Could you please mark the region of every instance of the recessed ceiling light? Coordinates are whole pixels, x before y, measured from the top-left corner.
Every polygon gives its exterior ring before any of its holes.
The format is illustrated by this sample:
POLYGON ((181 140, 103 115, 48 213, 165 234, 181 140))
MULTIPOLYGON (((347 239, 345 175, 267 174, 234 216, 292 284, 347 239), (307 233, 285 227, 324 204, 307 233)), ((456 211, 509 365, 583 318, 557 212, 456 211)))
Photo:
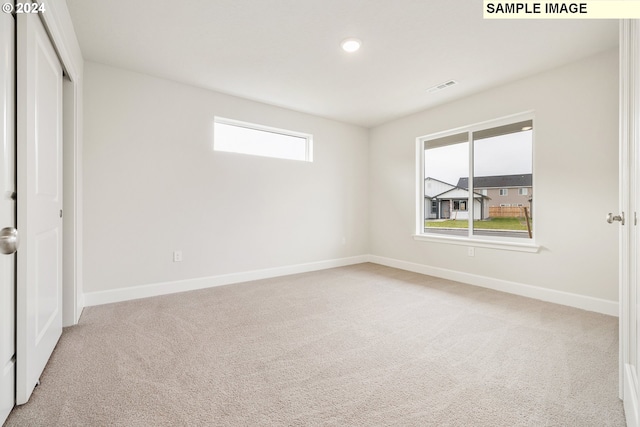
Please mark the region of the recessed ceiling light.
POLYGON ((359 39, 355 38, 347 38, 341 42, 341 46, 344 51, 351 53, 356 51, 360 48, 362 43, 359 39))
POLYGON ((534 128, 531 126, 525 126, 520 130, 525 131, 531 130, 534 128))

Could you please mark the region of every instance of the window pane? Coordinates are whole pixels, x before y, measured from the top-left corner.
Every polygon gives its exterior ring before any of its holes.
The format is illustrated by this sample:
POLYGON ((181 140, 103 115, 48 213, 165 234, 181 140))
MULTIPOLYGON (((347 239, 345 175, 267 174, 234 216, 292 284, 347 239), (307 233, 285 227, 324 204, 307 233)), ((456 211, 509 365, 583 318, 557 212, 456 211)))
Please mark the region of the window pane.
POLYGON ((531 211, 533 201, 532 144, 532 130, 533 124, 531 120, 489 129, 473 133, 474 155, 474 176, 473 180, 474 192, 474 235, 528 238, 532 238, 533 222, 531 211))
POLYGON ((468 191, 459 187, 460 178, 468 176, 469 160, 469 148, 468 133, 464 132, 446 137, 428 140, 424 144, 424 207, 425 205, 424 232, 429 233, 444 234, 464 236, 468 236, 468 191))
POLYGON ((214 126, 214 150, 229 152, 303 161, 310 160, 311 156, 308 152, 310 148, 310 136, 300 136, 273 130, 255 128, 250 124, 233 124, 215 121, 214 126))

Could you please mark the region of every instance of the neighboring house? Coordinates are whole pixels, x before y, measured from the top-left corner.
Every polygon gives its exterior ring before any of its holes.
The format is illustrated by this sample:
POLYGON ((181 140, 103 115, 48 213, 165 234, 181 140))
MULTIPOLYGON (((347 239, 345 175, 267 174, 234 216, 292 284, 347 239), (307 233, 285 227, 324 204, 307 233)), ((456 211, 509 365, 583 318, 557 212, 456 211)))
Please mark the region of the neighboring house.
MULTIPOLYGON (((532 174, 521 174, 517 175, 507 175, 474 177, 474 219, 486 219, 490 217, 491 208, 532 207, 532 174)), ((468 177, 461 177, 456 186, 427 176, 425 180, 425 219, 468 219, 468 177)))
MULTIPOLYGON (((469 219, 468 204, 469 193, 467 189, 456 187, 434 197, 438 208, 438 218, 443 219, 453 219, 460 220, 469 219)), ((479 193, 474 193, 474 219, 485 219, 486 215, 483 200, 486 197, 479 193)))
MULTIPOLYGON (((468 219, 468 190, 430 177, 425 178, 425 219, 468 219)), ((488 212, 484 207, 485 203, 481 201, 486 198, 481 193, 475 193, 474 214, 475 219, 486 218, 488 212)))
MULTIPOLYGON (((484 200, 487 216, 489 216, 489 207, 525 207, 532 208, 532 174, 519 174, 517 175, 506 175, 492 176, 474 177, 474 191, 486 196, 484 200)), ((464 177, 459 179, 457 186, 466 189, 468 188, 468 177, 464 177)))
POLYGON ((427 176, 425 179, 424 191, 425 195, 425 204, 424 209, 425 215, 425 219, 440 219, 439 210, 438 201, 434 198, 438 195, 455 188, 456 186, 427 176))
POLYGON ((425 196, 429 197, 433 197, 444 192, 452 189, 456 187, 455 185, 447 183, 431 177, 427 177, 425 180, 425 185, 424 189, 425 193, 425 196))

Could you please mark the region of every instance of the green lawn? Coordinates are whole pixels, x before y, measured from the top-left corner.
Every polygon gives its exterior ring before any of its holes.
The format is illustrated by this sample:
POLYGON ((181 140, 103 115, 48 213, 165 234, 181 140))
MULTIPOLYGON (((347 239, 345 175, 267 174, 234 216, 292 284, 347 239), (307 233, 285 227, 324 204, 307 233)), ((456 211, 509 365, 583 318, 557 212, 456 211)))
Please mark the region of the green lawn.
MULTIPOLYGON (((524 218, 516 218, 511 217, 507 218, 496 218, 485 220, 478 220, 474 221, 474 229, 491 229, 514 230, 527 230, 526 222, 524 218)), ((427 220, 424 227, 441 228, 468 228, 468 220, 427 220)))

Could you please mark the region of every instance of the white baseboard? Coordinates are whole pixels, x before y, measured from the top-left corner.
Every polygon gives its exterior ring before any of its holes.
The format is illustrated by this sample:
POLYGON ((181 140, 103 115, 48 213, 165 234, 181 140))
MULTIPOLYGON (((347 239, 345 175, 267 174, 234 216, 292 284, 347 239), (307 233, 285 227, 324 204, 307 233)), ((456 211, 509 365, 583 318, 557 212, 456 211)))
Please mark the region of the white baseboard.
POLYGON ((536 299, 618 317, 619 313, 618 302, 534 286, 483 276, 435 267, 385 257, 369 255, 369 262, 427 275, 455 281, 536 299))
POLYGON ((617 302, 549 289, 467 273, 373 255, 362 255, 352 257, 301 264, 200 278, 135 286, 104 291, 83 293, 84 307, 86 307, 188 291, 295 274, 369 262, 427 275, 446 279, 536 299, 609 315, 618 317, 619 313, 617 302))
POLYGON ((226 285, 237 283, 302 273, 368 262, 368 255, 358 256, 287 266, 207 277, 192 279, 135 286, 110 290, 84 293, 84 306, 86 307, 144 298, 226 285))

